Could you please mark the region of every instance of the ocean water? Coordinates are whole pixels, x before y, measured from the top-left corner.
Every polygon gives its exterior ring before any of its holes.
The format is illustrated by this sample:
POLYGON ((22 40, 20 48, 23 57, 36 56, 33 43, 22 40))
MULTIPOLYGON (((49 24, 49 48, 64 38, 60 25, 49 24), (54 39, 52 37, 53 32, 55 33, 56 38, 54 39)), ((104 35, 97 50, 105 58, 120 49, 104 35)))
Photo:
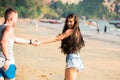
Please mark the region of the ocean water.
MULTIPOLYGON (((107 20, 96 20, 97 23, 100 31, 98 32, 103 33, 104 33, 104 27, 107 26, 107 32, 105 33, 113 35, 118 36, 120 37, 120 28, 116 28, 114 25, 110 24, 109 23, 107 20)), ((91 25, 86 26, 85 23, 85 21, 80 21, 80 25, 79 23, 80 27, 80 29, 84 31, 92 32, 96 33, 96 27, 91 25)), ((45 23, 40 22, 40 26, 44 26, 55 29, 60 30, 62 30, 64 25, 64 22, 60 24, 57 24, 45 23)))
POLYGON ((93 39, 102 40, 100 41, 110 42, 114 44, 116 44, 120 46, 120 28, 116 28, 114 25, 108 24, 110 23, 106 20, 98 20, 94 21, 98 24, 99 32, 98 34, 97 31, 97 30, 95 26, 89 25, 86 26, 84 22, 86 21, 81 21, 80 27, 81 29, 81 33, 82 31, 83 35, 88 36, 93 39), (104 32, 104 27, 107 26, 107 32, 104 32))
MULTIPOLYGON (((120 37, 120 28, 116 28, 114 25, 110 24, 109 23, 107 20, 97 20, 94 22, 97 22, 99 30, 101 30, 98 32, 102 33, 104 33, 104 27, 107 26, 107 30, 106 34, 118 36, 120 37)), ((86 21, 81 21, 81 25, 80 23, 81 27, 81 30, 85 30, 86 32, 86 30, 92 32, 90 31, 94 32, 97 32, 96 29, 96 27, 91 25, 87 26, 83 23, 86 21)))

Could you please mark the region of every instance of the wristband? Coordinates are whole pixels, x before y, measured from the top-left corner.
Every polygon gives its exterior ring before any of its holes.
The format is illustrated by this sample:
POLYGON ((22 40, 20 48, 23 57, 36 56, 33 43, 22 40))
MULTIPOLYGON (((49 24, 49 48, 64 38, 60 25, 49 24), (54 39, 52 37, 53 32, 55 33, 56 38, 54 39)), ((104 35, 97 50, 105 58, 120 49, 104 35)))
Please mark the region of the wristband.
POLYGON ((32 40, 30 38, 29 42, 30 40, 29 44, 32 44, 32 40))
POLYGON ((10 61, 10 59, 5 59, 6 61, 10 61))

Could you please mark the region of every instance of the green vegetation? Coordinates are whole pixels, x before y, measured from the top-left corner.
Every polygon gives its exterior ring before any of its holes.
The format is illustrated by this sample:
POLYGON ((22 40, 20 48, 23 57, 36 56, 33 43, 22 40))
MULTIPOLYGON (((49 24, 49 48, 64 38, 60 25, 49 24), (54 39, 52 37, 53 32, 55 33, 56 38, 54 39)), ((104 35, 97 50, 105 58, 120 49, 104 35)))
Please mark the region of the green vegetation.
POLYGON ((4 12, 6 8, 11 7, 15 8, 18 12, 19 13, 19 17, 26 18, 39 18, 37 19, 42 18, 58 18, 65 17, 69 14, 73 13, 80 17, 82 16, 86 16, 87 18, 96 19, 120 19, 120 15, 116 14, 109 13, 107 8, 103 6, 102 2, 104 1, 102 0, 85 0, 81 3, 77 4, 67 4, 69 3, 64 4, 59 0, 57 2, 53 2, 50 4, 49 5, 44 3, 43 0, 0 0, 0 16, 3 16, 4 12))
POLYGON ((0 11, 0 16, 3 16, 5 10, 9 7, 15 8, 18 12, 19 13, 19 17, 28 18, 28 17, 31 18, 36 18, 40 16, 41 12, 41 5, 40 5, 36 2, 32 0, 0 0, 0 9, 1 13, 0 11))

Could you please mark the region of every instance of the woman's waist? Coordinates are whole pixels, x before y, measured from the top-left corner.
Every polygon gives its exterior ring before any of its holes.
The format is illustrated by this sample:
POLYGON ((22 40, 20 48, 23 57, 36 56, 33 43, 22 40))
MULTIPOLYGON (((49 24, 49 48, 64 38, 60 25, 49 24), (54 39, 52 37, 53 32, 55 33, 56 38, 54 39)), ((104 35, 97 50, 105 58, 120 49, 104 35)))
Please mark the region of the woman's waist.
POLYGON ((76 57, 76 58, 80 57, 79 53, 70 53, 65 56, 67 57, 71 57, 69 58, 76 57))

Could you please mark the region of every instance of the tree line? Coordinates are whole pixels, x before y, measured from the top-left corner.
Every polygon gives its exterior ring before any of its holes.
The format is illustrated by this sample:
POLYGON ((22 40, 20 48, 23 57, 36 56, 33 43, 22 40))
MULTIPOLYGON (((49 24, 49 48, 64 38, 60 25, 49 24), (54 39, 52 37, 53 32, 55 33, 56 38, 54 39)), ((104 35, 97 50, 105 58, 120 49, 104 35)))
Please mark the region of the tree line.
POLYGON ((47 4, 44 3, 43 0, 0 0, 0 16, 3 16, 4 12, 6 9, 6 8, 10 7, 14 8, 18 11, 19 15, 19 17, 26 18, 39 18, 37 19, 42 18, 57 18, 57 19, 66 17, 67 15, 72 13, 77 15, 79 17, 85 16, 86 18, 91 19, 120 19, 120 15, 116 14, 113 14, 109 12, 107 8, 103 6, 102 2, 104 1, 102 0, 82 0, 84 1, 77 4, 67 4, 69 3, 63 4, 62 1, 58 0, 57 2, 52 1, 51 3, 47 4))

